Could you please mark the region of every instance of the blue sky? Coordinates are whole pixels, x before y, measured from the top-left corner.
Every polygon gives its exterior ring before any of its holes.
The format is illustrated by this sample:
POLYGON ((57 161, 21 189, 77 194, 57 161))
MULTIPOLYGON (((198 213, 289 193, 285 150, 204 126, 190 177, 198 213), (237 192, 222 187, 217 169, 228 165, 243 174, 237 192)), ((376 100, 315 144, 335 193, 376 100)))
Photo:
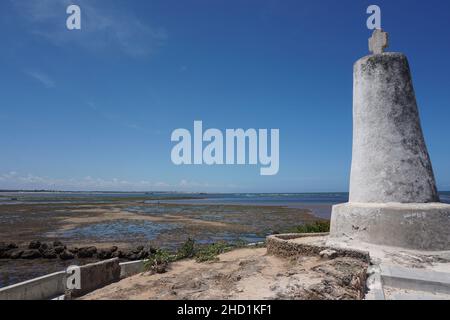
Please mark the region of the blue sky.
POLYGON ((366 27, 366 9, 371 3, 381 6, 383 28, 390 33, 390 51, 404 51, 410 62, 425 135, 440 190, 450 190, 450 136, 448 122, 450 118, 450 3, 446 1, 342 1, 186 0, 116 0, 112 1, 90 0, 36 0, 22 1, 2 0, 0 4, 0 36, 2 40, 0 55, 0 188, 43 188, 77 190, 165 190, 227 192, 292 192, 347 191, 351 159, 352 111, 352 64, 368 53, 367 42, 370 32, 366 27), (192 129, 194 120, 202 120, 205 128, 280 128, 280 170, 277 176, 260 176, 258 166, 174 166, 170 160, 171 132, 177 128, 192 129), (82 31, 68 31, 65 26, 67 5, 78 4, 82 11, 82 31))

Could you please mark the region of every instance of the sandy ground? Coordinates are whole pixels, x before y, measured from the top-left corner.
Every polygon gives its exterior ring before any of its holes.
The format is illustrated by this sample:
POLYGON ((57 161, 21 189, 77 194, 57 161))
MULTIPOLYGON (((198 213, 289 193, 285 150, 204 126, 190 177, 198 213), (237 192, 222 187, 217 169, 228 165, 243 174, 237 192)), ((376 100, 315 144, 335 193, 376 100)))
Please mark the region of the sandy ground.
MULTIPOLYGON (((168 222, 199 225, 209 227, 216 227, 223 228, 230 227, 230 224, 224 223, 223 222, 207 221, 166 214, 160 217, 131 213, 129 211, 125 211, 119 208, 113 208, 101 209, 77 209, 70 211, 75 214, 85 214, 85 216, 77 217, 72 217, 61 219, 61 224, 60 231, 72 229, 80 225, 85 224, 99 223, 120 220, 135 220, 140 221, 163 222, 168 222), (93 214, 96 216, 91 216, 88 214, 93 214)), ((236 226, 232 227, 244 229, 244 227, 236 226)))
POLYGON ((332 260, 322 260, 318 257, 302 257, 296 260, 289 260, 267 255, 265 248, 240 249, 219 255, 219 261, 207 263, 198 263, 193 260, 186 260, 173 263, 165 274, 142 273, 115 283, 86 295, 82 299, 90 300, 105 299, 128 299, 132 300, 163 299, 167 300, 186 299, 282 299, 361 299, 361 280, 364 276, 367 265, 358 260, 350 258, 339 258, 332 260))

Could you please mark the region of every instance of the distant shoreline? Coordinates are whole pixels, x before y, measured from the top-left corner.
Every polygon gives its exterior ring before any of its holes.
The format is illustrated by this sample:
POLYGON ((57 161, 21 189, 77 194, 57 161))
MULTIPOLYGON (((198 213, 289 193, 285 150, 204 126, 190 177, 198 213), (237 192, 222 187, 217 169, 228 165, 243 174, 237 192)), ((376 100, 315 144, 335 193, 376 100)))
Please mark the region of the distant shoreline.
MULTIPOLYGON (((56 190, 47 190, 43 189, 35 190, 5 189, 0 189, 0 193, 60 193, 83 194, 150 194, 188 194, 205 195, 224 194, 222 195, 231 194, 237 194, 235 195, 244 194, 258 194, 262 195, 281 194, 289 195, 306 194, 348 194, 348 191, 320 191, 316 192, 312 191, 304 192, 201 192, 179 191, 97 191, 86 191, 80 190, 76 191, 56 190)), ((438 193, 450 193, 450 190, 443 190, 438 193)))

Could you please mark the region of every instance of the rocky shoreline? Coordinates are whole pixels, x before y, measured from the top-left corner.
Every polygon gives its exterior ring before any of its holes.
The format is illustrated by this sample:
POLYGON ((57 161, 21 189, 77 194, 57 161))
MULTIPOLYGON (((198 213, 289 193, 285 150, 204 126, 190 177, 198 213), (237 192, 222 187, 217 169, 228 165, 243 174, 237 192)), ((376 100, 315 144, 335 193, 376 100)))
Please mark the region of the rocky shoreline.
POLYGON ((108 248, 104 248, 100 249, 95 246, 77 247, 68 247, 59 241, 54 241, 50 243, 35 241, 31 241, 26 247, 20 247, 15 243, 10 243, 0 242, 0 259, 7 259, 16 260, 21 259, 25 260, 44 259, 58 259, 66 261, 66 260, 79 259, 90 259, 95 258, 99 260, 104 260, 114 258, 116 257, 120 259, 132 261, 141 260, 146 258, 156 252, 156 248, 150 246, 146 247, 141 245, 136 247, 133 249, 125 249, 121 250, 116 246, 112 246, 108 248))

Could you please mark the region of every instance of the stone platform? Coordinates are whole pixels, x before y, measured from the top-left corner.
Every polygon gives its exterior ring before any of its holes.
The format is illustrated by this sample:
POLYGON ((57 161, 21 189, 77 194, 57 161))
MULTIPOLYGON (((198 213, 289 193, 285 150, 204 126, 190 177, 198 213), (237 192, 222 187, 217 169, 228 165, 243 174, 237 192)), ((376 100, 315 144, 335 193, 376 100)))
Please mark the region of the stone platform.
POLYGON ((438 251, 410 250, 396 247, 370 244, 357 240, 349 240, 345 243, 332 238, 327 234, 282 234, 267 237, 267 250, 269 254, 291 257, 306 255, 320 255, 325 259, 334 259, 338 257, 354 257, 369 262, 369 267, 367 271, 364 288, 366 300, 406 300, 415 299, 432 300, 450 300, 450 251, 438 251))
POLYGON ((347 203, 333 206, 331 222, 331 237, 343 242, 355 240, 381 245, 387 245, 409 249, 424 250, 450 250, 450 205, 441 203, 408 204, 394 203, 347 203))

